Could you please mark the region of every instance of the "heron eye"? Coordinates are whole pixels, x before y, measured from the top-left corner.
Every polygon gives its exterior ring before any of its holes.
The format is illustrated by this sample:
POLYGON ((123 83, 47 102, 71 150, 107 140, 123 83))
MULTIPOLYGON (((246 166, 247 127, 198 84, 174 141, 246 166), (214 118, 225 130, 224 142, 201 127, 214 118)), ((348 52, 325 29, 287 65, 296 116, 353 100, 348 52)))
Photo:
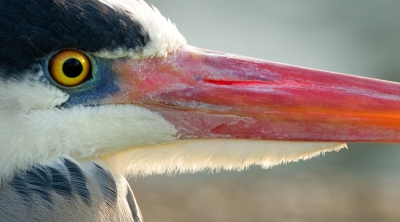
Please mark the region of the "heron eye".
POLYGON ((63 86, 71 87, 76 86, 83 82, 90 76, 91 68, 91 64, 89 58, 83 53, 76 50, 64 50, 54 55, 50 60, 48 69, 51 76, 56 82, 63 86))

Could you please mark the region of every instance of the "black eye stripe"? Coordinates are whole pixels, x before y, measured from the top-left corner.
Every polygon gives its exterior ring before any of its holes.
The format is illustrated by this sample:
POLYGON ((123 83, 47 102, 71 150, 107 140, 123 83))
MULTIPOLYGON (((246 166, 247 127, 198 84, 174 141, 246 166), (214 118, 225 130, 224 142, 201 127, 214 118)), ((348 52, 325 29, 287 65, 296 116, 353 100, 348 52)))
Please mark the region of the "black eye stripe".
POLYGON ((150 40, 147 28, 143 26, 127 11, 110 7, 97 0, 73 1, 58 0, 46 1, 18 0, 20 1, 2 1, 0 9, 0 25, 1 29, 0 42, 0 57, 2 60, 0 76, 14 75, 30 68, 37 63, 38 59, 55 51, 65 48, 77 48, 92 53, 104 49, 112 51, 120 47, 132 49, 142 49, 150 40))

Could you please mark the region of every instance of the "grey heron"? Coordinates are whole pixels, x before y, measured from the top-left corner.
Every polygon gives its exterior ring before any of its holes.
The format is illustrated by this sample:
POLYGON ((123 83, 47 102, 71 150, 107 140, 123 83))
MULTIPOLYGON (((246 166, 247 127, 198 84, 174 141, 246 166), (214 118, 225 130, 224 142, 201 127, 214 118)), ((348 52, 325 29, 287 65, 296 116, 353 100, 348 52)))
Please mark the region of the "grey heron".
POLYGON ((398 141, 399 131, 396 120, 398 113, 398 84, 288 66, 232 55, 203 50, 188 46, 172 23, 141 1, 100 1, 70 2, 58 1, 1 1, 1 10, 1 104, 2 178, 1 213, 6 220, 29 220, 140 221, 141 217, 131 191, 122 175, 196 171, 206 168, 242 169, 252 164, 259 164, 268 167, 282 162, 308 158, 325 151, 336 150, 344 146, 342 141, 398 141), (316 143, 295 141, 322 141, 316 143))

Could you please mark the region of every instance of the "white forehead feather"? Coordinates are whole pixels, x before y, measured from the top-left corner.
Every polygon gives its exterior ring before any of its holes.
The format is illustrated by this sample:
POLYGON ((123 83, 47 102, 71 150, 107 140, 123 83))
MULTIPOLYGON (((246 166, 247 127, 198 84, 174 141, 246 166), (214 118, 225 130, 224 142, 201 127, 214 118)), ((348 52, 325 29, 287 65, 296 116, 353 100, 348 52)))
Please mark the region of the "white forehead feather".
POLYGON ((165 57, 169 53, 175 51, 186 44, 186 40, 180 33, 174 24, 170 20, 165 18, 154 6, 150 7, 147 3, 142 0, 98 0, 102 3, 116 10, 121 9, 130 12, 133 18, 139 22, 144 28, 144 29, 149 31, 150 39, 149 43, 144 48, 139 50, 135 49, 119 48, 113 51, 102 50, 94 55, 104 58, 113 58, 128 57, 136 59, 140 58, 157 57, 165 57))

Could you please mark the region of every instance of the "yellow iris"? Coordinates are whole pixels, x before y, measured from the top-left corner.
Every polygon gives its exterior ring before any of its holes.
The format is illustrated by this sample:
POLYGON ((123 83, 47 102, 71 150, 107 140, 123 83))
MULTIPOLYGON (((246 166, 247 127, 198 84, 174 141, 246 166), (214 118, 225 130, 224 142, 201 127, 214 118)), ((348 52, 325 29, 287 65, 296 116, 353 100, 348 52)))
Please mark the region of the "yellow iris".
POLYGON ((91 69, 91 64, 89 58, 83 53, 76 50, 69 49, 60 52, 53 56, 49 63, 49 70, 50 74, 55 81, 61 85, 69 87, 75 86, 83 82, 87 78, 90 73, 91 69))

